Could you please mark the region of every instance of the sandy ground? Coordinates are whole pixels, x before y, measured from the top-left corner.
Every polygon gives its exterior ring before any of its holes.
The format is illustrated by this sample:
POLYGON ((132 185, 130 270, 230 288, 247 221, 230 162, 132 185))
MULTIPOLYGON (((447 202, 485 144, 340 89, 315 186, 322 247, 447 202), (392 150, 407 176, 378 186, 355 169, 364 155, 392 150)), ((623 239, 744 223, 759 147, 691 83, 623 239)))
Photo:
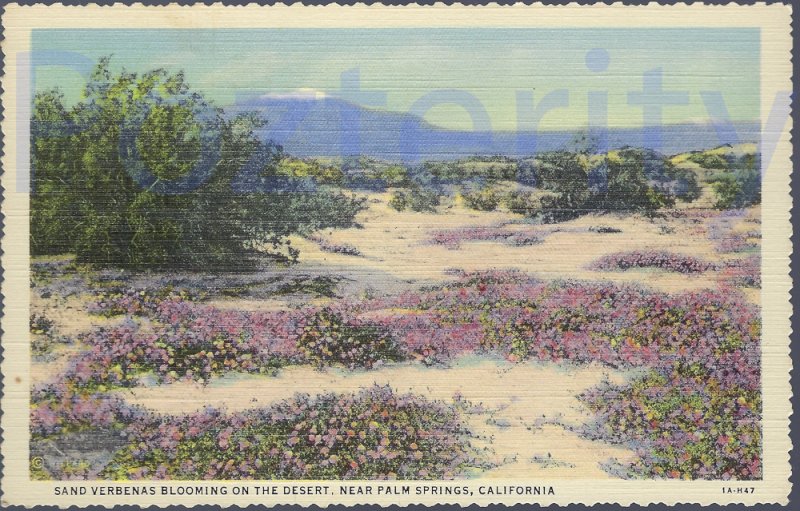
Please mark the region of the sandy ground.
MULTIPOLYGON (((86 307, 89 300, 88 295, 61 297, 41 298, 35 290, 31 295, 31 313, 43 314, 48 319, 53 322, 52 331, 53 339, 62 338, 64 342, 52 342, 52 351, 40 358, 33 358, 30 369, 30 380, 33 385, 50 382, 57 379, 67 366, 72 356, 82 349, 77 340, 80 335, 99 327, 109 327, 120 322, 122 318, 109 318, 87 314, 86 307)), ((40 339, 45 336, 39 334, 30 334, 40 339)))
MULTIPOLYGON (((699 275, 683 275, 650 269, 621 272, 600 272, 589 270, 588 265, 603 255, 633 250, 667 250, 709 260, 719 260, 720 256, 706 235, 705 225, 708 220, 678 219, 650 219, 637 215, 589 215, 570 221, 552 225, 505 225, 504 230, 533 229, 542 233, 543 243, 519 247, 497 242, 465 242, 457 249, 429 244, 431 231, 472 226, 494 226, 522 220, 522 216, 507 212, 477 212, 456 205, 437 213, 397 212, 386 205, 390 194, 374 194, 368 211, 362 213, 358 219, 364 228, 327 231, 330 242, 353 245, 361 251, 362 257, 322 252, 316 244, 300 238, 293 239, 293 243, 301 252, 300 264, 293 270, 313 273, 334 272, 348 278, 354 292, 390 293, 446 280, 448 269, 475 270, 516 268, 544 279, 578 279, 641 283, 661 291, 674 292, 716 287, 717 277, 711 273, 699 275), (588 227, 604 226, 619 229, 620 233, 590 233, 588 227)), ((750 230, 758 226, 737 218, 732 224, 736 230, 750 230)))
POLYGON ((55 297, 44 299, 32 292, 32 302, 31 306, 32 312, 44 313, 49 320, 54 321, 53 329, 61 335, 76 337, 97 327, 108 327, 120 322, 120 318, 106 318, 102 316, 87 314, 86 309, 87 303, 91 299, 90 295, 71 296, 66 298, 55 297))
POLYGON ((236 411, 266 405, 285 399, 295 393, 351 392, 374 384, 389 385, 396 391, 420 394, 432 399, 451 401, 455 397, 468 403, 467 411, 471 428, 478 438, 473 444, 488 449, 489 458, 499 466, 482 473, 480 477, 574 477, 609 478, 598 464, 611 458, 630 459, 633 453, 621 447, 582 439, 573 429, 590 420, 591 415, 575 396, 603 381, 622 382, 629 375, 599 365, 579 366, 538 363, 512 364, 500 359, 469 356, 459 360, 450 368, 426 368, 418 364, 403 364, 371 371, 315 370, 309 367, 286 368, 275 377, 230 375, 212 380, 207 386, 192 382, 182 382, 158 387, 136 388, 117 392, 127 400, 163 413, 193 412, 207 405, 236 411))
MULTIPOLYGON (((636 215, 591 215, 555 225, 516 225, 523 217, 507 212, 474 212, 456 204, 437 213, 394 212, 387 204, 390 194, 373 194, 369 209, 358 216, 363 228, 320 232, 333 243, 347 243, 358 248, 363 257, 322 252, 316 243, 298 237, 291 241, 301 252, 299 265, 272 270, 283 275, 334 275, 342 279, 336 291, 341 296, 362 297, 394 293, 454 278, 445 270, 519 269, 545 279, 582 279, 640 283, 668 292, 716 287, 718 277, 711 272, 698 276, 686 276, 654 270, 619 272, 597 272, 586 269, 591 262, 606 254, 637 249, 664 249, 714 261, 741 256, 718 254, 706 234, 710 219, 684 218, 649 219, 636 215), (456 250, 427 243, 432 230, 472 226, 499 226, 503 229, 537 229, 545 239, 544 243, 516 248, 499 242, 465 242, 456 250), (614 227, 622 232, 606 234, 587 231, 594 226, 614 227)), ((592 418, 574 396, 606 379, 619 382, 630 376, 598 365, 568 366, 540 363, 511 364, 503 360, 467 357, 448 368, 426 368, 417 363, 402 364, 371 371, 317 371, 309 367, 284 368, 277 377, 233 375, 215 379, 207 386, 187 382, 119 391, 129 401, 166 413, 190 412, 207 405, 237 410, 270 404, 299 392, 315 394, 325 391, 352 391, 377 383, 447 401, 459 396, 484 410, 470 412, 469 421, 498 466, 481 474, 486 477, 536 477, 609 478, 599 465, 610 458, 629 459, 633 453, 623 448, 581 438, 573 429, 592 418)), ((74 337, 92 327, 115 322, 86 314, 86 298, 43 299, 32 293, 32 311, 43 312, 55 322, 54 332, 74 337)), ((31 370, 34 384, 56 378, 78 345, 59 346, 46 360, 33 360, 31 370)), ((297 297, 267 299, 217 298, 211 302, 214 306, 253 310, 280 309, 297 303, 297 297)), ((731 232, 759 231, 760 225, 737 217, 725 227, 731 232)), ((751 301, 759 302, 760 290, 746 290, 751 301)), ((747 213, 753 218, 761 215, 757 207, 747 213)), ((326 298, 314 298, 315 303, 325 303, 326 298)))

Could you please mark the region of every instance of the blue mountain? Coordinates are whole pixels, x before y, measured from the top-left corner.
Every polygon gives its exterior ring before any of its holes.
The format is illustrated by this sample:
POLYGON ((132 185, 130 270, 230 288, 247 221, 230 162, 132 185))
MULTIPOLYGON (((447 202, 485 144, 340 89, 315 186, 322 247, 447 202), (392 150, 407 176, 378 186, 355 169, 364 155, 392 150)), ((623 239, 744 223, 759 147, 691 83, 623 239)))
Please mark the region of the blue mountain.
MULTIPOLYGON (((338 98, 274 97, 265 96, 239 102, 235 111, 256 111, 269 122, 258 136, 279 143, 292 155, 306 157, 365 155, 384 160, 412 163, 428 160, 449 160, 474 155, 528 156, 539 152, 562 149, 581 133, 574 131, 511 132, 506 131, 484 132, 449 130, 434 126, 423 119, 409 114, 367 108, 338 98)), ((760 127, 757 122, 738 122, 719 127, 709 122, 665 125, 660 130, 660 144, 654 142, 654 128, 612 128, 607 131, 608 148, 613 149, 629 146, 653 149, 666 154, 674 154, 741 142, 758 142, 760 127)))

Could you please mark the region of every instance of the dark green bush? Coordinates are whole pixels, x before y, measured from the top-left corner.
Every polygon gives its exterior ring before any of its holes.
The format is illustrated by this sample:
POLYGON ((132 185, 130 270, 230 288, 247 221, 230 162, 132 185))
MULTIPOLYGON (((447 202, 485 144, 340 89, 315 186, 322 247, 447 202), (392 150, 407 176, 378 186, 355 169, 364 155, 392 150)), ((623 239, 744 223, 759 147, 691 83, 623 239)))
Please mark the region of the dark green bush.
POLYGON ((438 192, 434 190, 429 190, 422 187, 415 187, 408 190, 401 190, 395 191, 389 202, 389 206, 398 211, 403 211, 407 209, 417 212, 435 212, 440 203, 440 197, 438 192))
POLYGON ((731 154, 730 158, 729 171, 715 174, 709 180, 716 199, 714 206, 718 209, 740 208, 761 203, 761 162, 758 154, 745 154, 737 158, 731 154))
POLYGON ((601 209, 614 210, 654 210, 671 202, 670 198, 652 187, 646 171, 647 161, 647 154, 638 150, 623 150, 615 157, 607 159, 607 183, 604 191, 597 195, 597 207, 601 209))
POLYGON ((698 153, 692 153, 687 158, 688 160, 696 163, 702 167, 708 169, 726 170, 729 166, 729 162, 722 155, 705 152, 698 153))
POLYGON ((533 198, 532 194, 518 191, 511 191, 504 198, 505 205, 511 212, 528 216, 532 216, 541 209, 541 203, 533 198))
POLYGON ((485 188, 473 191, 465 191, 461 193, 463 199, 465 204, 468 208, 483 211, 494 211, 499 205, 501 201, 501 196, 494 188, 485 188))
POLYGON ((377 190, 382 191, 389 187, 406 187, 412 185, 408 169, 402 165, 381 160, 367 156, 362 155, 357 157, 346 157, 340 164, 340 169, 344 177, 343 185, 353 189, 377 190))
POLYGON ((576 217, 583 213, 591 193, 588 180, 589 176, 587 163, 582 155, 567 151, 554 151, 536 155, 536 177, 541 188, 554 192, 550 196, 541 198, 542 210, 539 216, 545 221, 552 222, 565 220, 576 217))
POLYGON ((542 197, 549 196, 554 196, 553 192, 539 191, 534 192, 532 191, 515 190, 506 194, 503 198, 506 206, 511 212, 524 215, 530 217, 538 216, 542 210, 542 197))
POLYGON ((474 156, 454 161, 432 161, 423 163, 422 170, 441 182, 460 183, 478 179, 487 181, 508 180, 516 179, 518 163, 515 159, 506 156, 496 155, 488 156, 474 156))
POLYGON ((560 203, 563 207, 580 209, 589 196, 590 192, 588 184, 588 166, 578 154, 564 151, 547 152, 537 156, 537 164, 536 171, 540 187, 560 194, 560 203))
POLYGON ((397 211, 404 211, 409 205, 407 193, 403 191, 395 191, 392 196, 388 203, 389 206, 397 211))
POLYGON ((340 169, 332 165, 324 165, 317 161, 310 159, 302 159, 286 156, 279 161, 276 171, 277 174, 291 177, 302 178, 312 177, 319 183, 328 184, 341 184, 344 179, 344 175, 340 169))
POLYGON ((740 185, 733 174, 721 174, 711 177, 711 186, 716 198, 714 207, 718 209, 731 209, 736 203, 738 198, 741 194, 742 190, 740 185))
POLYGON ((245 114, 230 118, 189 89, 182 74, 157 70, 139 75, 123 71, 115 76, 110 70, 108 58, 99 61, 84 92, 85 99, 71 108, 64 107, 63 96, 55 90, 35 95, 31 127, 31 163, 34 170, 31 203, 31 252, 35 255, 74 252, 78 263, 139 268, 229 269, 238 271, 256 264, 263 252, 290 259, 298 255, 285 238, 292 233, 352 225, 354 215, 364 208, 364 199, 331 190, 300 190, 289 187, 298 176, 281 175, 282 149, 259 140, 255 132, 263 123, 253 115, 245 114), (289 182, 283 186, 270 186, 270 180, 281 177, 289 182), (206 154, 207 169, 196 166, 206 154), (125 144, 132 136, 136 142, 125 144))
POLYGON ((406 186, 411 182, 406 168, 400 165, 394 165, 390 165, 382 169, 378 172, 378 176, 385 182, 386 186, 393 187, 406 186))
POLYGON ((409 200, 409 205, 412 211, 421 212, 435 212, 437 207, 440 205, 440 196, 438 192, 439 191, 424 189, 420 187, 411 189, 409 200))
POLYGON ((734 171, 734 176, 741 190, 736 200, 737 204, 743 207, 761 203, 761 177, 759 168, 740 168, 734 171))

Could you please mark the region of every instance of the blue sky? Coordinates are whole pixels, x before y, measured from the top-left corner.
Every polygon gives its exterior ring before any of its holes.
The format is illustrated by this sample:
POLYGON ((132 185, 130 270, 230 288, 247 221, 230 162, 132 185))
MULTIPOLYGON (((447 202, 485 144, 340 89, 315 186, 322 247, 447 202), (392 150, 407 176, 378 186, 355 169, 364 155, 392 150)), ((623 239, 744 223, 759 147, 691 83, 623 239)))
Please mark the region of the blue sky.
MULTIPOLYGON (((705 120, 709 116, 700 91, 720 93, 731 120, 759 120, 759 30, 744 28, 720 29, 541 29, 427 28, 423 29, 291 29, 193 30, 154 29, 142 30, 35 30, 32 37, 33 52, 64 51, 61 64, 37 67, 35 85, 38 91, 59 85, 70 101, 78 100, 85 79, 68 64, 75 57, 94 61, 103 55, 113 55, 112 66, 138 72, 157 67, 184 71, 190 84, 223 107, 246 95, 338 95, 343 71, 358 69, 360 90, 376 94, 347 98, 372 107, 406 112, 423 97, 438 90, 457 90, 473 96, 487 113, 493 130, 513 130, 518 126, 517 97, 521 91, 532 95, 537 105, 546 94, 563 89, 569 96, 569 106, 552 110, 542 117, 539 128, 574 129, 587 125, 589 92, 607 92, 609 127, 634 127, 643 124, 642 107, 628 104, 628 92, 641 91, 644 72, 661 68, 663 89, 688 93, 688 104, 663 108, 662 122, 671 123, 705 120)), ((455 129, 468 129, 472 124, 468 112, 458 105, 436 104, 424 116, 432 124, 455 129)))

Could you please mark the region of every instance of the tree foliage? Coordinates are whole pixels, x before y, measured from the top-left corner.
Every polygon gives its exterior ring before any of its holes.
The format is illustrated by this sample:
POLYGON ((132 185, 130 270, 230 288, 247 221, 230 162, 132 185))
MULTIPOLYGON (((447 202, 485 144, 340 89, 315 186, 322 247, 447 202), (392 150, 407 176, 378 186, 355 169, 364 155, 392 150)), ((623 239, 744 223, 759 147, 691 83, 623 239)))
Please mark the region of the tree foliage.
POLYGON ((739 157, 731 155, 728 170, 714 175, 709 180, 716 198, 714 206, 719 209, 739 208, 761 203, 761 188, 760 159, 758 154, 745 154, 739 157))
POLYGON ((189 87, 181 73, 171 74, 161 68, 139 75, 123 71, 114 74, 106 57, 94 69, 81 101, 69 109, 58 90, 36 94, 33 106, 31 144, 33 187, 31 198, 31 250, 33 254, 75 253, 79 262, 140 268, 243 269, 253 264, 263 252, 290 258, 298 255, 285 239, 289 234, 317 228, 351 225, 354 215, 364 207, 364 200, 341 192, 325 189, 298 190, 291 181, 280 181, 277 163, 283 158, 281 147, 259 140, 254 133, 263 123, 251 113, 229 118, 189 87))

